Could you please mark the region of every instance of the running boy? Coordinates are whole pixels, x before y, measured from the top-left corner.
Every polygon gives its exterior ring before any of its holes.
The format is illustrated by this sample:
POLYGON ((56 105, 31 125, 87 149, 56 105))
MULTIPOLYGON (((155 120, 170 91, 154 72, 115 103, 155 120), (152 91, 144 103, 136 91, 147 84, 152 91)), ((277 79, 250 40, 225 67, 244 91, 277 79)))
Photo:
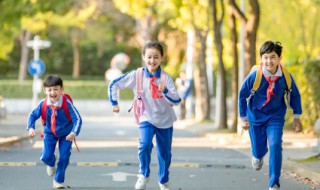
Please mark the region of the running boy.
POLYGON ((146 65, 141 72, 141 81, 138 80, 139 74, 138 69, 125 74, 112 81, 109 86, 109 98, 113 107, 113 112, 119 112, 120 110, 118 103, 118 89, 131 88, 134 92, 136 98, 139 93, 137 91, 141 83, 142 93, 140 99, 144 105, 145 110, 144 110, 139 118, 139 151, 138 155, 140 164, 139 169, 139 176, 134 189, 144 190, 146 188, 146 184, 149 180, 150 170, 151 153, 153 146, 152 140, 155 134, 156 137, 158 161, 159 166, 158 179, 160 190, 169 190, 168 184, 169 178, 169 168, 171 161, 171 150, 173 130, 173 122, 177 120, 174 110, 172 109, 172 105, 178 105, 181 100, 178 95, 171 77, 161 69, 160 65, 164 58, 164 51, 162 45, 157 42, 149 42, 143 47, 142 59, 146 65), (164 78, 166 82, 164 84, 161 78, 164 78))
POLYGON ((69 163, 69 159, 71 154, 72 142, 79 133, 82 123, 81 117, 77 110, 67 97, 67 96, 62 93, 64 89, 62 79, 56 75, 49 75, 43 83, 44 89, 46 96, 30 114, 28 120, 27 129, 31 138, 34 138, 35 134, 35 121, 46 114, 44 121, 44 145, 40 159, 47 165, 47 174, 52 177, 54 174, 53 187, 58 189, 64 188, 65 172, 69 163), (54 153, 57 143, 59 143, 59 159, 56 170, 56 157, 54 153), (42 113, 44 108, 43 104, 47 106, 46 113, 42 113), (63 109, 65 105, 67 108, 63 109))
POLYGON ((296 132, 301 132, 303 128, 299 118, 302 113, 300 93, 291 75, 290 75, 292 82, 292 88, 288 89, 285 77, 283 71, 284 69, 280 63, 281 59, 282 47, 279 42, 266 41, 260 49, 261 64, 259 68, 263 75, 260 86, 255 92, 252 92, 254 82, 257 75, 257 70, 249 74, 242 85, 239 95, 239 114, 242 120, 242 128, 246 130, 249 129, 249 133, 251 142, 252 154, 252 165, 254 169, 259 170, 262 168, 264 157, 268 151, 267 143, 269 146, 269 190, 280 190, 280 179, 282 163, 282 138, 287 106, 285 102, 285 93, 289 93, 290 97, 288 103, 293 110, 294 118, 293 126, 296 132))

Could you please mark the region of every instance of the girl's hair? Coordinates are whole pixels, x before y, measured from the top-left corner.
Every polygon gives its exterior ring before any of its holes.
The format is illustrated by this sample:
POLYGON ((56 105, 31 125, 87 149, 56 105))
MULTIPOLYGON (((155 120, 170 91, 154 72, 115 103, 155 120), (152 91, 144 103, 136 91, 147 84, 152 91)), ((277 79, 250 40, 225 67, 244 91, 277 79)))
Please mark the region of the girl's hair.
POLYGON ((146 49, 152 48, 155 48, 156 49, 160 52, 161 56, 164 56, 164 49, 160 42, 154 41, 149 41, 151 42, 147 42, 144 46, 142 53, 144 56, 146 49))
POLYGON ((282 53, 282 47, 280 42, 268 41, 267 41, 261 46, 260 51, 260 56, 261 56, 266 53, 274 52, 280 57, 282 53))
POLYGON ((50 75, 46 77, 43 83, 43 86, 46 87, 60 86, 63 87, 63 82, 61 78, 62 77, 60 77, 57 75, 50 75))

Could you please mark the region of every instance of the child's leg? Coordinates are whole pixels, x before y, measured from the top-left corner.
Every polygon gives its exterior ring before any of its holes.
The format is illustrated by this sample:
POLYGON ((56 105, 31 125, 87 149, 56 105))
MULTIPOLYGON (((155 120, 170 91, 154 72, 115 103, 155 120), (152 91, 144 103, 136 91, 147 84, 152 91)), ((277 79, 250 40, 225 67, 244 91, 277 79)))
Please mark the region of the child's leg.
POLYGON ((270 152, 269 153, 270 156, 269 161, 269 179, 270 177, 269 187, 273 187, 275 183, 279 188, 280 186, 280 179, 282 163, 282 144, 283 126, 278 126, 272 125, 267 127, 267 131, 269 147, 270 152))
POLYGON ((255 158, 261 160, 266 154, 268 150, 267 147, 267 138, 266 127, 264 126, 250 126, 249 131, 250 138, 251 142, 252 154, 255 158))
POLYGON ((59 141, 59 160, 57 166, 56 174, 54 179, 55 179, 56 182, 63 183, 65 179, 65 172, 69 163, 69 161, 71 153, 72 145, 72 141, 65 140, 67 139, 65 138, 60 138, 59 141))
POLYGON ((40 159, 41 160, 47 165, 51 167, 53 167, 55 166, 56 158, 54 155, 56 145, 58 138, 53 135, 49 134, 45 134, 44 139, 44 145, 40 159))
POLYGON ((158 158, 159 168, 158 175, 158 179, 161 184, 166 184, 169 180, 169 166, 170 168, 172 153, 171 155, 172 139, 173 131, 173 127, 171 127, 167 129, 156 129, 156 138, 157 146, 156 144, 158 158))
POLYGON ((149 123, 148 122, 144 122, 140 124, 139 129, 139 150, 138 154, 140 163, 139 173, 143 175, 143 176, 147 178, 150 174, 150 170, 151 154, 153 146, 152 140, 155 133, 155 127, 149 123))

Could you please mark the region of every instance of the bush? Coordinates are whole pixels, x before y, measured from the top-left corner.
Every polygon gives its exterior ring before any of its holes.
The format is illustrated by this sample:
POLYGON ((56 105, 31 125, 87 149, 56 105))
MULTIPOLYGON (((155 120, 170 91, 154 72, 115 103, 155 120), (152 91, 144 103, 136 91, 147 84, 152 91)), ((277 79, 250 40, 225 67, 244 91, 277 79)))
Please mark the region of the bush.
MULTIPOLYGON (((301 116, 301 120, 305 130, 305 132, 309 132, 313 131, 313 127, 315 122, 320 116, 320 91, 319 87, 320 81, 320 60, 315 60, 311 61, 308 61, 298 64, 291 65, 287 67, 292 74, 298 87, 300 91, 302 103, 302 107, 303 113, 301 116)), ((286 120, 287 120, 286 127, 288 128, 292 126, 293 117, 292 115, 292 111, 288 109, 286 120)))
MULTIPOLYGON (((103 80, 89 80, 91 81, 83 80, 79 80, 75 81, 71 80, 64 80, 64 84, 65 88, 64 92, 71 95, 73 99, 108 99, 108 94, 107 90, 108 84, 103 80)), ((32 80, 28 80, 26 81, 20 82, 16 80, 0 80, 0 94, 7 98, 32 98, 32 80)), ((125 89, 121 91, 120 96, 121 99, 133 99, 133 92, 129 89, 125 89)), ((40 98, 44 98, 45 95, 42 91, 39 95, 40 98)))

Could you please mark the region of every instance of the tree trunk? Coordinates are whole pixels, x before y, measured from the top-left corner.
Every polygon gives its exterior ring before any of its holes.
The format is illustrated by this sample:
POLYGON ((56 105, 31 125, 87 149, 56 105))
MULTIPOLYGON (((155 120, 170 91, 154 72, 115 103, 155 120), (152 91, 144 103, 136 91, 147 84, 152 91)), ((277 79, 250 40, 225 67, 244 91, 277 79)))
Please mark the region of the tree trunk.
MULTIPOLYGON (((157 41, 158 40, 158 36, 160 29, 158 25, 159 25, 157 20, 151 18, 153 17, 150 16, 146 16, 138 20, 136 20, 136 25, 137 41, 140 47, 143 48, 146 43, 147 42, 153 40, 157 41)), ((142 63, 142 66, 144 66, 144 63, 142 63)))
POLYGON ((238 117, 238 93, 239 89, 238 85, 239 71, 238 56, 237 45, 238 41, 237 36, 236 21, 235 16, 231 13, 233 12, 229 11, 229 25, 231 32, 231 36, 233 64, 232 86, 232 101, 233 107, 232 124, 231 129, 234 133, 235 132, 237 131, 238 117))
POLYGON ((72 75, 74 79, 75 79, 79 78, 80 74, 80 55, 79 46, 79 42, 76 36, 73 36, 72 39, 73 56, 73 73, 72 75))
POLYGON ((213 12, 213 22, 214 38, 214 42, 215 44, 218 57, 218 75, 217 75, 219 83, 218 82, 217 89, 220 85, 220 87, 217 91, 216 102, 216 112, 215 127, 218 128, 227 128, 227 112, 226 99, 227 101, 226 95, 227 97, 226 90, 226 77, 224 64, 223 57, 223 47, 221 33, 221 29, 224 12, 224 7, 223 0, 219 1, 221 2, 222 9, 221 17, 218 21, 217 14, 217 5, 216 0, 211 0, 211 4, 213 12))
POLYGON ((206 44, 207 32, 203 32, 201 35, 201 31, 197 29, 195 29, 196 31, 196 35, 198 39, 201 44, 201 50, 197 50, 194 52, 198 52, 200 53, 196 53, 195 58, 196 67, 194 72, 194 76, 196 101, 196 108, 195 106, 196 113, 195 117, 197 121, 210 120, 210 99, 208 87, 208 82, 206 68, 206 44))
POLYGON ((23 30, 20 35, 19 39, 21 48, 21 53, 19 69, 19 73, 18 80, 21 81, 26 80, 27 78, 27 66, 29 53, 29 49, 26 44, 31 38, 32 35, 31 32, 27 31, 28 30, 23 30))
POLYGON ((259 5, 258 0, 250 0, 249 3, 249 15, 248 20, 245 16, 245 15, 239 8, 236 4, 234 0, 229 0, 229 4, 232 9, 233 14, 246 25, 245 30, 244 36, 245 40, 245 54, 246 74, 249 74, 251 67, 256 64, 256 44, 257 32, 259 23, 260 13, 260 9, 259 5))

